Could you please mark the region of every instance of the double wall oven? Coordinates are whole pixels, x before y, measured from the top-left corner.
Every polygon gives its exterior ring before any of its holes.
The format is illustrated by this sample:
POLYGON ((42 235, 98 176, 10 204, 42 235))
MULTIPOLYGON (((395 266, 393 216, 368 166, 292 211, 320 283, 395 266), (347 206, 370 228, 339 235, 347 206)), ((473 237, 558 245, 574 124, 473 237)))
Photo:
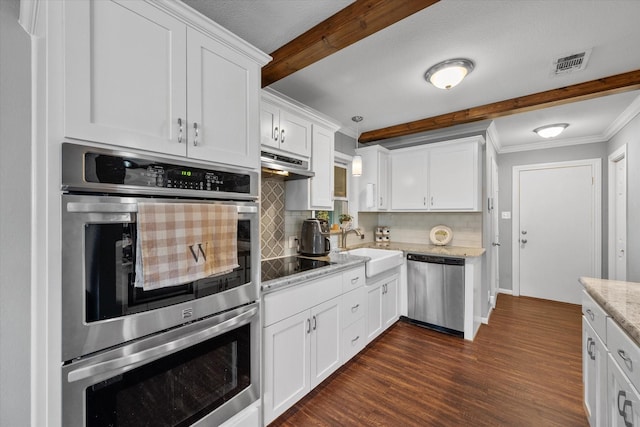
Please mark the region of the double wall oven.
POLYGON ((166 159, 128 151, 114 151, 68 143, 62 145, 62 413, 64 426, 167 426, 218 425, 259 399, 260 310, 258 294, 259 242, 258 175, 254 172, 166 159), (231 205, 237 208, 237 247, 238 267, 229 272, 195 281, 151 290, 135 287, 137 212, 139 203, 207 203, 231 205))

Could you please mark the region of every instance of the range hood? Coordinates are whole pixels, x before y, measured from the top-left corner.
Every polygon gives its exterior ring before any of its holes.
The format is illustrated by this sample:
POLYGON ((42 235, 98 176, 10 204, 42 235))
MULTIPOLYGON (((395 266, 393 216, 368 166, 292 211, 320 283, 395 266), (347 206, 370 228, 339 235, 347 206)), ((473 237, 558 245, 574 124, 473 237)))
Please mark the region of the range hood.
POLYGON ((298 159, 266 151, 261 151, 261 160, 262 172, 279 176, 286 180, 305 179, 315 176, 314 172, 309 170, 309 161, 298 159))

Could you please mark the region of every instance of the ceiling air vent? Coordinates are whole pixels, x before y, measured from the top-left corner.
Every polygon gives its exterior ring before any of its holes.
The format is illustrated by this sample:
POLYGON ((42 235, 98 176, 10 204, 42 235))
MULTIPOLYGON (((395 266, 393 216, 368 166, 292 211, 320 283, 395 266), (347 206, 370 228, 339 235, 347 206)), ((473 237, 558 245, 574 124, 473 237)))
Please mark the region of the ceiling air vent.
POLYGON ((556 75, 565 74, 585 69, 587 63, 591 52, 591 48, 589 50, 582 52, 563 56, 553 61, 553 69, 552 74, 556 75))

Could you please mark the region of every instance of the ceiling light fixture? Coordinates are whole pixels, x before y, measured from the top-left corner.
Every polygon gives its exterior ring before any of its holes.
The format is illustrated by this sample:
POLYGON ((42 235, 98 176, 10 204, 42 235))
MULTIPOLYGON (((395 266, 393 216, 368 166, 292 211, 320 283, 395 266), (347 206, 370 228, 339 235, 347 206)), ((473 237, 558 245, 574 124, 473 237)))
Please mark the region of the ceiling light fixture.
MULTIPOLYGON (((362 157, 356 153, 352 160, 352 175, 357 177, 362 175, 362 157)), ((356 124, 356 129, 355 146, 356 150, 358 148, 359 132, 359 123, 363 120, 363 116, 353 116, 352 119, 356 124)))
POLYGON ((536 128, 532 131, 544 138, 552 138, 557 136, 565 130, 569 125, 568 123, 558 123, 556 124, 548 125, 536 128))
POLYGON ((436 87, 442 89, 450 89, 460 83, 474 68, 474 64, 470 59, 458 58, 444 61, 430 67, 426 72, 424 76, 427 81, 436 87))

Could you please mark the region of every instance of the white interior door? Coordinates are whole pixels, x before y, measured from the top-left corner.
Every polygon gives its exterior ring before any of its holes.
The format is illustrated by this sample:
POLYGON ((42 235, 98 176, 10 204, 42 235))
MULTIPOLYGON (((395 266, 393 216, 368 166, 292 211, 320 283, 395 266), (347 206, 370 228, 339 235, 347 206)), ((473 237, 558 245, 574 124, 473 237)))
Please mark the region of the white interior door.
POLYGON ((514 219, 514 294, 579 304, 581 300, 578 278, 582 276, 600 277, 600 221, 599 160, 578 162, 570 162, 514 168, 514 211, 518 214, 514 219))
POLYGON ((626 252, 627 232, 627 193, 626 146, 625 145, 609 156, 609 252, 608 275, 609 279, 626 281, 627 276, 627 256, 626 252))

